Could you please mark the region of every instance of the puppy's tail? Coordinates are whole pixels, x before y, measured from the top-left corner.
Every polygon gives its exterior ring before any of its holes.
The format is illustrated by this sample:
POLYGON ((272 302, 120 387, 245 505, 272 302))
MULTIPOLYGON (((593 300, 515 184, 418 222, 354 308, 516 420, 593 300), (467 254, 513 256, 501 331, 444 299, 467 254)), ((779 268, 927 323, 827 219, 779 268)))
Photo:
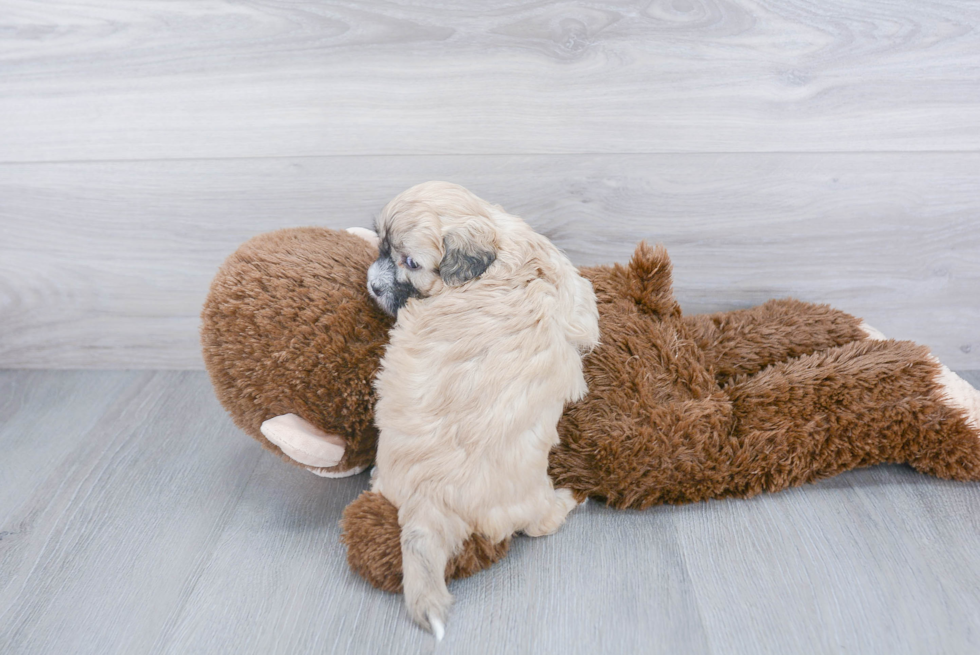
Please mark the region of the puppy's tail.
POLYGON ((447 564, 450 558, 458 552, 469 533, 468 525, 457 516, 443 511, 428 500, 415 497, 406 502, 399 511, 399 522, 402 526, 401 537, 403 584, 406 606, 414 620, 432 633, 440 642, 443 636, 449 608, 453 599, 448 591, 445 580, 447 564))

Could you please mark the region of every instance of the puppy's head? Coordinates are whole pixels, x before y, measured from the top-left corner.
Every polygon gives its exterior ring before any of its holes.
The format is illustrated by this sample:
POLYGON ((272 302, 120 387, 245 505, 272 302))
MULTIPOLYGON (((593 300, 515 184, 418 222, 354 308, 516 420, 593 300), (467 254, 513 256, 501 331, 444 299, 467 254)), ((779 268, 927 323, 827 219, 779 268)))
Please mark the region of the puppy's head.
POLYGON ((428 182, 413 187, 396 197, 385 207, 377 221, 376 229, 379 239, 379 257, 368 270, 368 291, 384 311, 394 316, 409 298, 423 298, 439 294, 447 288, 461 285, 482 275, 496 259, 497 234, 492 215, 495 208, 460 186, 444 182, 428 182))

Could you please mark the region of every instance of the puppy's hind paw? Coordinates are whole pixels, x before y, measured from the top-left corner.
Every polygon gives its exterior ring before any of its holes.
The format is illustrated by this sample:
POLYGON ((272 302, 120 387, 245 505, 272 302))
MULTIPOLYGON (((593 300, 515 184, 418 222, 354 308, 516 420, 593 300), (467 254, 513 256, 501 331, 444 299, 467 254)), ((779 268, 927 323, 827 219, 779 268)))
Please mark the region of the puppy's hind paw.
POLYGON ((445 633, 445 627, 449 609, 453 597, 447 592, 441 593, 436 590, 431 590, 431 592, 415 598, 410 598, 406 594, 406 604, 412 617, 419 625, 433 634, 437 641, 441 641, 445 633))
POLYGON ((444 637, 445 631, 444 623, 438 617, 431 615, 427 615, 427 618, 429 625, 431 631, 437 641, 441 641, 444 637))

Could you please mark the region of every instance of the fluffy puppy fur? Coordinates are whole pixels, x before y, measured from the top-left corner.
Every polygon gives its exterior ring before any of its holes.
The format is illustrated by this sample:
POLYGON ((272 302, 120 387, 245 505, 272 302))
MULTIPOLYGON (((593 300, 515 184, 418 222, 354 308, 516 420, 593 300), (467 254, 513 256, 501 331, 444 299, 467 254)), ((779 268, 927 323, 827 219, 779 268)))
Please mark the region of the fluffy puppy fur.
POLYGON ((478 534, 497 544, 519 530, 535 537, 555 532, 576 503, 569 491, 555 489, 548 475, 548 453, 559 442, 556 427, 565 403, 583 398, 587 390, 580 357, 599 342, 598 315, 593 287, 555 246, 521 220, 454 184, 431 182, 411 188, 388 203, 377 223, 380 256, 369 271, 368 288, 382 308, 398 316, 376 380, 379 441, 372 487, 398 507, 406 604, 413 618, 440 638, 451 599, 444 580, 447 563, 471 534, 478 534))

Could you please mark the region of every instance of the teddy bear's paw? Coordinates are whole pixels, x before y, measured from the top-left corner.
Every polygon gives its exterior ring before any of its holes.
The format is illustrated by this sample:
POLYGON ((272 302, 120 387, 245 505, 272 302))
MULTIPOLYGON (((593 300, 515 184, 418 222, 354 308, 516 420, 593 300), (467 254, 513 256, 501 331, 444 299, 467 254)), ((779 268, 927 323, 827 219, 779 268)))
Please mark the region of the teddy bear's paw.
POLYGON ((379 239, 376 233, 369 229, 361 227, 351 227, 346 229, 347 232, 364 240, 377 249, 379 243, 379 239))
POLYGON ((289 413, 271 418, 261 424, 260 431, 268 440, 280 448, 283 453, 295 461, 308 467, 325 468, 336 466, 342 460, 346 447, 346 442, 338 436, 328 434, 297 415, 289 413))
POLYGON ((964 413, 968 425, 980 433, 980 390, 975 389, 971 384, 959 376, 934 357, 932 359, 939 365, 940 371, 935 381, 942 387, 943 399, 948 406, 952 406, 964 413))

